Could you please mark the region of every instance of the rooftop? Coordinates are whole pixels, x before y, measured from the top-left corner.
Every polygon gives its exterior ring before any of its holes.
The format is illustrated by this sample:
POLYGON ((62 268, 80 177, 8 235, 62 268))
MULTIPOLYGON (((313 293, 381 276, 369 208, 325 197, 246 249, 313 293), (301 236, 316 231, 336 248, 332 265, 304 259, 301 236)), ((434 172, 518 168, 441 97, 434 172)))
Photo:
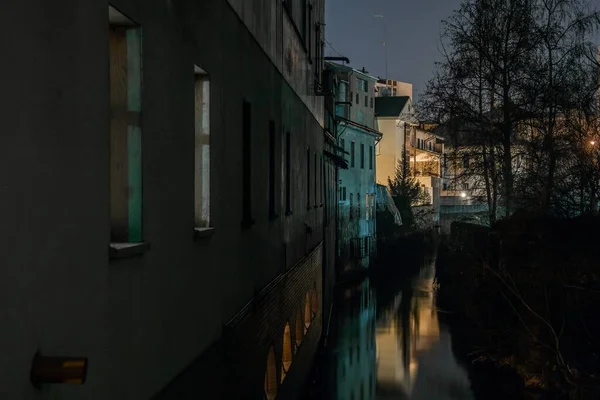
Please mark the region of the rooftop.
POLYGON ((410 98, 409 96, 399 96, 395 97, 375 97, 375 115, 378 117, 398 117, 406 105, 410 98))

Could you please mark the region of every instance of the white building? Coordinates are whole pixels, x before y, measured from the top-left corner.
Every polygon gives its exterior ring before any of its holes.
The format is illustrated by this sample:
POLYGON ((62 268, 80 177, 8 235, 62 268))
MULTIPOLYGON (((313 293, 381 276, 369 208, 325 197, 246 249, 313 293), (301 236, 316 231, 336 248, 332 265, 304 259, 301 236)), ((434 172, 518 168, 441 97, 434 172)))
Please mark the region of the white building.
POLYGON ((387 79, 379 79, 375 86, 375 93, 376 97, 401 97, 406 96, 412 99, 413 97, 413 85, 410 83, 387 79))

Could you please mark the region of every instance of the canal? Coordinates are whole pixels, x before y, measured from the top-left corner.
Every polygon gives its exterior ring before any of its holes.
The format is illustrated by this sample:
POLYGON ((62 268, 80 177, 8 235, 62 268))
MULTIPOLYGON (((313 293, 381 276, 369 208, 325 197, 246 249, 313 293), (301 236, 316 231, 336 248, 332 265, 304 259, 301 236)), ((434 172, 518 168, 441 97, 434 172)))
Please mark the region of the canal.
POLYGON ((435 254, 424 256, 422 263, 412 275, 394 278, 390 274, 345 286, 338 291, 335 310, 326 339, 324 353, 321 358, 315 380, 307 398, 327 400, 443 399, 473 399, 466 370, 458 364, 452 352, 449 330, 440 321, 438 314, 443 313, 436 305, 435 254))

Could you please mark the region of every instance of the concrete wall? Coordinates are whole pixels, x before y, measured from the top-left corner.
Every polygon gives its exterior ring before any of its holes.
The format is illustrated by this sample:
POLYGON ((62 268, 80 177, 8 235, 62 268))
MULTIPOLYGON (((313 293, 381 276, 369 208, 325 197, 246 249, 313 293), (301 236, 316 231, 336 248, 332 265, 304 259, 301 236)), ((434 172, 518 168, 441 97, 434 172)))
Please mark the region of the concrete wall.
POLYGON ((409 96, 412 100, 413 94, 413 85, 410 83, 403 82, 392 80, 390 80, 390 83, 386 85, 386 80, 383 80, 383 82, 378 82, 376 86, 378 90, 376 94, 377 97, 394 96, 409 96))
MULTIPOLYGON (((109 83, 107 3, 90 0, 66 0, 56 4, 43 0, 25 0, 7 5, 0 16, 5 35, 21 32, 14 40, 1 42, 0 49, 9 62, 0 64, 0 74, 10 77, 3 86, 4 133, 0 137, 1 167, 0 179, 2 224, 0 246, 3 261, 0 271, 0 341, 9 345, 3 355, 0 397, 10 399, 148 399, 221 337, 224 327, 257 293, 287 271, 305 266, 297 263, 323 241, 323 208, 306 209, 304 149, 308 146, 320 155, 323 147, 321 100, 310 95, 309 68, 301 42, 277 2, 264 21, 259 0, 235 2, 243 7, 242 20, 226 0, 143 2, 132 0, 113 0, 111 4, 143 27, 142 153, 143 157, 143 238, 152 247, 140 257, 109 261, 109 83), (194 63, 211 76, 211 221, 215 229, 212 236, 194 240, 194 63), (270 119, 276 122, 277 148, 283 150, 283 132, 290 130, 292 141, 292 216, 279 207, 277 219, 268 219, 268 126, 270 119), (58 385, 37 391, 28 382, 31 359, 37 350, 48 355, 89 357, 89 370, 86 385, 58 385), (242 230, 241 116, 243 99, 252 103, 252 215, 255 225, 242 230), (287 71, 276 61, 280 57, 295 60, 287 71), (247 26, 262 32, 257 43, 247 26), (306 224, 314 228, 309 235, 306 224)), ((277 189, 281 205, 285 204, 283 156, 279 153, 277 189)), ((256 385, 262 385, 266 355, 256 359, 256 385)), ((302 301, 303 292, 297 291, 289 301, 302 301)), ((322 3, 316 2, 317 15, 322 15, 322 3)))
POLYGON ((375 128, 375 120, 374 99, 375 95, 374 91, 376 79, 357 72, 349 73, 349 91, 352 92, 352 99, 348 99, 353 103, 350 109, 350 120, 371 128, 375 128), (368 81, 368 91, 366 92, 358 87, 358 78, 368 81), (367 98, 367 105, 365 105, 365 98, 367 98))
POLYGON ((394 118, 377 118, 377 122, 379 130, 383 135, 377 147, 376 157, 377 163, 377 183, 388 186, 388 178, 394 178, 398 161, 402 159, 402 153, 404 149, 404 130, 403 126, 399 126, 399 121, 394 118))

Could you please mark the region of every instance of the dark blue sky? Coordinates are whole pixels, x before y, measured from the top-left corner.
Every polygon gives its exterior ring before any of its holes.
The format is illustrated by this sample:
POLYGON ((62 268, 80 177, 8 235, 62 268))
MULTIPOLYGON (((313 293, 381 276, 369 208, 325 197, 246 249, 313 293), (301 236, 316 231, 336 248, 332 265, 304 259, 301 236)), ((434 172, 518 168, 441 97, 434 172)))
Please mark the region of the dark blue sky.
POLYGON ((385 77, 385 58, 382 43, 384 39, 383 19, 374 17, 375 13, 384 15, 387 29, 388 63, 389 78, 412 83, 415 97, 423 90, 427 81, 433 74, 434 62, 439 56, 438 47, 441 21, 451 15, 452 11, 460 5, 461 0, 326 0, 326 42, 326 56, 336 55, 331 46, 338 52, 350 59, 352 67, 359 69, 364 66, 373 76, 385 77))

